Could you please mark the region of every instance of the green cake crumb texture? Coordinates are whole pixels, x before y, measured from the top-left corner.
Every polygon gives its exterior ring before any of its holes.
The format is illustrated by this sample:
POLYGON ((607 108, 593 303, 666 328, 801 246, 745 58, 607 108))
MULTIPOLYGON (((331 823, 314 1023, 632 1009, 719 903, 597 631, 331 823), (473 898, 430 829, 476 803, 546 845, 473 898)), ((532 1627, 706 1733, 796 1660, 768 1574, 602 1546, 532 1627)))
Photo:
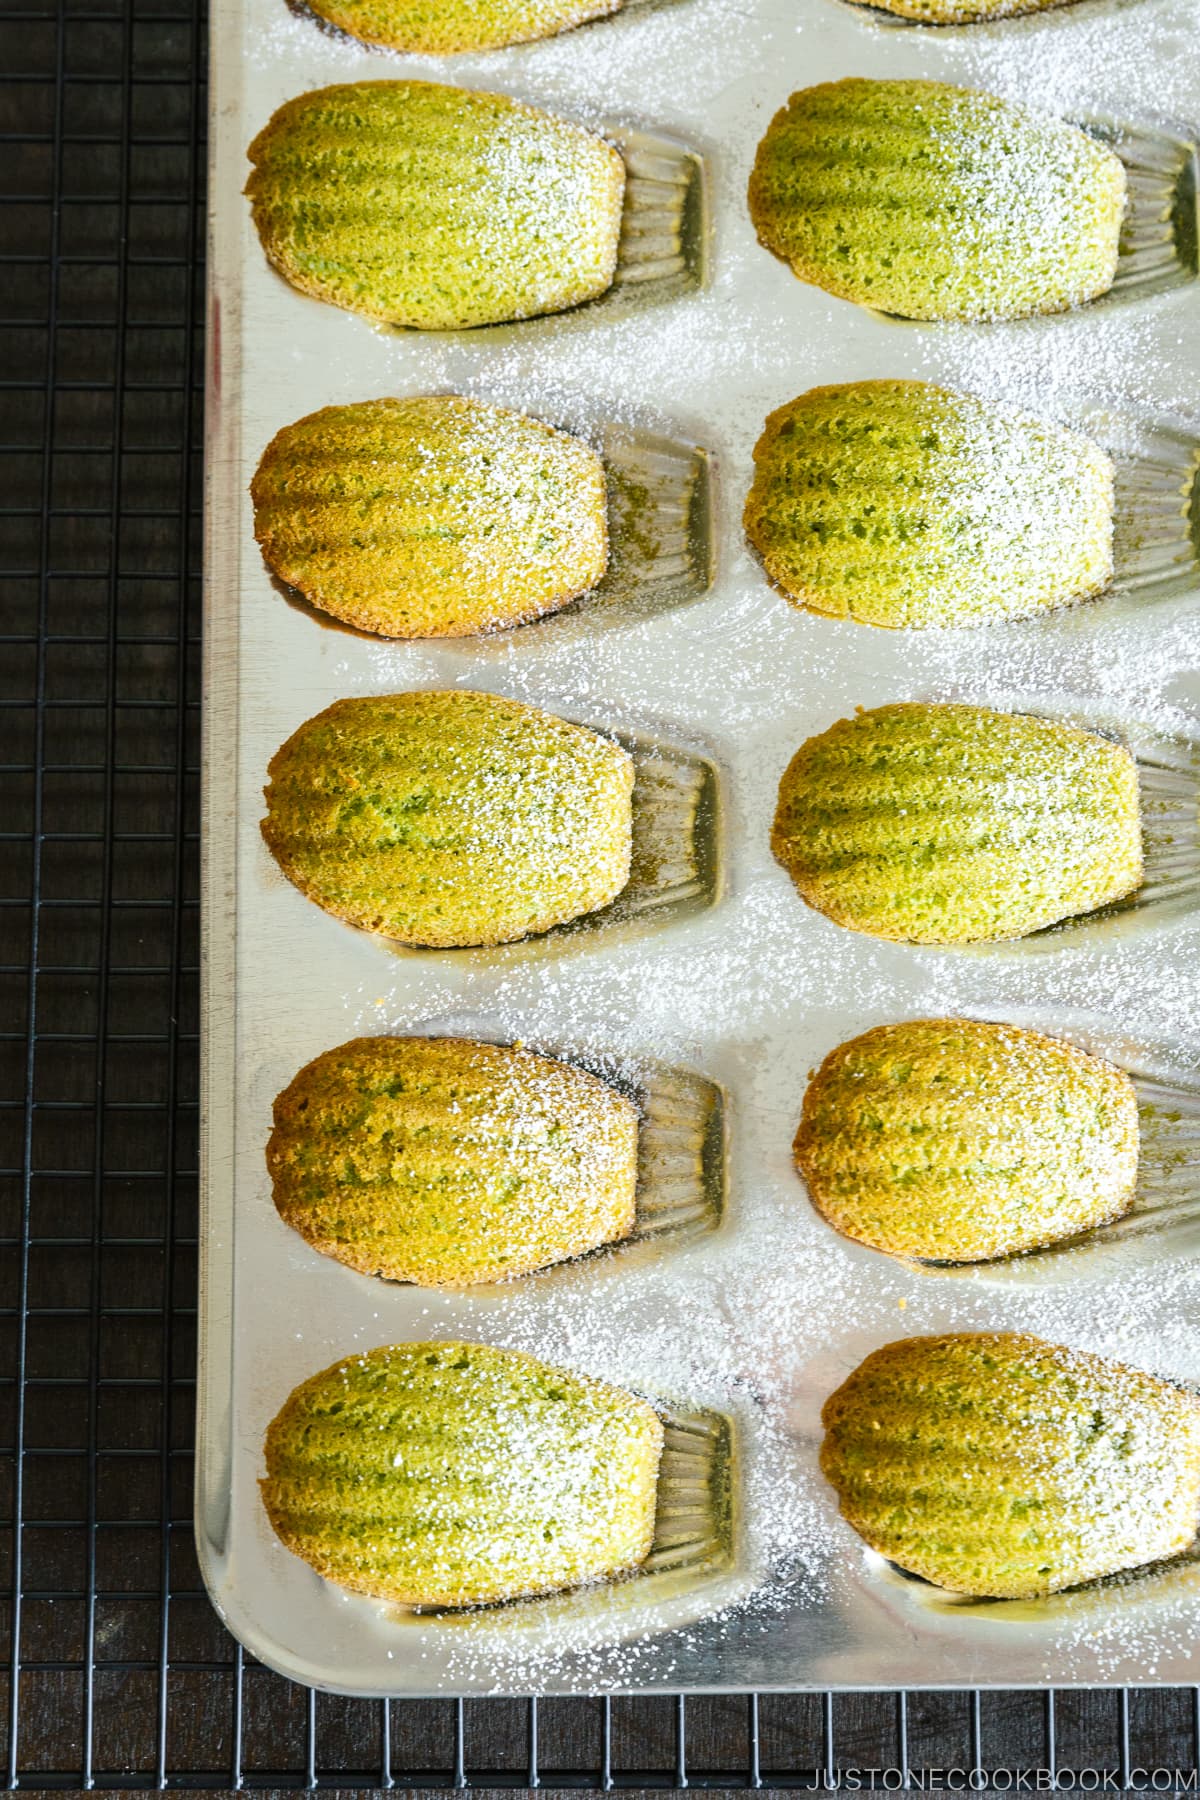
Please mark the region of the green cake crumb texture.
POLYGON ((346 1359, 305 1382, 293 1392, 267 1431, 262 1496, 272 1525, 287 1547, 343 1588, 412 1606, 456 1607, 557 1590, 637 1568, 652 1545, 663 1428, 651 1405, 621 1389, 546 1364, 522 1353, 470 1343, 397 1344, 346 1359))
POLYGON ((633 759, 607 738, 533 707, 492 694, 460 689, 343 699, 302 725, 270 760, 263 836, 286 875, 319 906, 359 926, 417 946, 497 944, 549 929, 609 904, 628 882, 632 841, 633 759))
POLYGON ((832 1050, 807 1088, 794 1154, 814 1204, 843 1234, 883 1251, 905 1257, 966 1262, 1020 1253, 1074 1235, 1121 1215, 1133 1200, 1138 1165, 1139 1125, 1136 1093, 1125 1072, 1060 1040, 1013 1025, 944 1017, 878 1026, 832 1050))
POLYGON ((461 636, 512 626, 555 610, 595 586, 607 568, 607 485, 603 463, 585 442, 514 411, 455 395, 427 395, 327 407, 279 431, 265 450, 252 483, 256 534, 269 567, 319 609, 362 629, 393 637, 461 636))
POLYGON ((530 1272, 628 1236, 634 1225, 639 1121, 636 1106, 608 1084, 569 1064, 513 1047, 447 1037, 366 1037, 326 1052, 305 1066, 276 1100, 267 1156, 279 1215, 315 1248, 367 1274, 434 1285, 493 1281, 530 1272))
POLYGON ((1147 1373, 1020 1333, 983 1333, 912 1338, 891 1343, 869 1356, 825 1404, 821 1468, 839 1496, 843 1515, 870 1546, 902 1567, 952 1591, 981 1596, 1033 1598, 1169 1557, 1193 1542, 1200 1508, 1200 1404, 1192 1394, 1147 1373))
POLYGON ((782 776, 771 846, 806 901, 842 925, 883 938, 933 944, 1015 938, 1125 897, 1140 885, 1143 871, 1137 769, 1127 749, 1093 732, 1040 718, 967 705, 912 703, 884 706, 838 722, 800 747, 782 776))
POLYGON ((458 329, 558 311, 599 296, 615 276, 625 168, 617 151, 595 134, 501 95, 411 80, 335 85, 302 95, 281 106, 249 148, 253 169, 246 188, 267 257, 302 292, 375 320, 415 328, 458 329))
POLYGON ((569 28, 619 10, 622 0, 308 0, 311 10, 320 17, 366 42, 409 53, 444 54, 486 50, 548 37, 569 28))
POLYGON ((882 380, 816 388, 770 414, 756 448, 754 482, 745 507, 745 528, 772 581, 799 605, 830 616, 894 629, 970 625, 1022 617, 1097 594, 1112 575, 1113 465, 1104 451, 1075 433, 978 398, 919 381, 882 380))
POLYGON ((1077 127, 984 92, 927 81, 850 78, 801 90, 777 113, 759 147, 749 186, 750 211, 762 244, 790 263, 797 276, 843 298, 916 319, 1001 319, 1064 310, 1106 293, 1115 275, 1126 187, 1121 160, 1077 127))

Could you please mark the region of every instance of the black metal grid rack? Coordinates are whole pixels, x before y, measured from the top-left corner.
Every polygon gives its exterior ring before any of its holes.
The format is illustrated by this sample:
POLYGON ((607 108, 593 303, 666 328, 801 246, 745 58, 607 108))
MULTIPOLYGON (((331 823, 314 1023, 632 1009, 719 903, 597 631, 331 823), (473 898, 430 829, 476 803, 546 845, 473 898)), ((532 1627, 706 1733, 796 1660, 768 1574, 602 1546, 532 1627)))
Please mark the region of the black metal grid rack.
POLYGON ((7 1671, 0 1683, 0 1735, 8 1784, 33 1789, 399 1787, 821 1787, 839 1766, 884 1769, 889 1788, 932 1767, 959 1771, 978 1788, 999 1770, 1096 1771, 1107 1787, 1140 1782, 1139 1770, 1177 1771, 1194 1789, 1200 1752, 1200 1707, 1190 1691, 792 1696, 634 1700, 372 1702, 312 1695, 246 1658, 217 1622, 200 1588, 190 1525, 196 1228, 197 890, 205 20, 201 0, 0 0, 0 573, 0 1179, 0 1628, 7 1671))

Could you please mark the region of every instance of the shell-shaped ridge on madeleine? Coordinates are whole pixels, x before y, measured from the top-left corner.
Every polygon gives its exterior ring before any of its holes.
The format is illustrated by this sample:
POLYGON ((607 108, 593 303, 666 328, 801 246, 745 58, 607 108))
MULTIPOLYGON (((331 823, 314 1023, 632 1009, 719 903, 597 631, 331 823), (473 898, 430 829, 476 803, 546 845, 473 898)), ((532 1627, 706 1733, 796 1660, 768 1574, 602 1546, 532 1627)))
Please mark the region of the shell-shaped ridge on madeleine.
POLYGON ((276 1099, 267 1156, 277 1210, 283 1219, 317 1250, 366 1274, 427 1285, 461 1285, 502 1280, 547 1267, 627 1237, 634 1226, 639 1144, 639 1112, 630 1098, 575 1065, 512 1046, 454 1037, 361 1037, 323 1053, 303 1068, 276 1099))
POLYGON ((419 81, 380 81, 336 85, 300 95, 281 106, 249 147, 253 168, 246 187, 259 235, 269 262, 299 291, 382 323, 421 329, 455 330, 554 313, 596 298, 611 285, 616 267, 625 179, 624 159, 603 137, 502 95, 419 81))
POLYGON ((997 1332, 910 1338, 886 1345, 866 1358, 824 1405, 821 1468, 838 1495, 843 1515, 870 1547, 910 1572, 957 1593, 1000 1598, 1035 1598, 1176 1555, 1192 1545, 1200 1509, 1200 1401, 1188 1391, 1154 1375, 1026 1334, 997 1332))
POLYGON ((266 448, 252 483, 256 535, 270 569, 317 608, 363 630, 397 638, 458 637, 514 626, 558 610, 599 583, 608 565, 607 484, 603 462, 584 441, 514 411, 457 395, 420 395, 326 407, 280 430, 266 448))
POLYGON ((1113 152, 1073 124, 978 90, 929 81, 850 78, 799 90, 776 115, 759 146, 748 189, 751 215, 763 245, 789 263, 798 277, 842 298, 905 317, 930 320, 1009 319, 1063 310, 1089 301, 1108 291, 1116 273, 1126 197, 1125 168, 1113 152))
POLYGON ((909 703, 886 705, 839 721, 801 746, 782 776, 772 836, 773 851, 805 901, 843 926, 882 938, 926 945, 1012 940, 1133 894, 1144 878, 1138 769, 1128 749, 1106 736, 1057 721, 965 704, 909 703))
POLYGON ((323 909, 361 928, 416 946, 441 947, 500 944, 542 932, 608 905, 630 881, 634 760, 610 739, 537 708, 490 693, 456 689, 342 699, 301 725, 271 759, 262 832, 267 845, 288 878, 323 909))
POLYGON ((964 1018, 935 1018, 880 1025, 838 1046, 825 1059, 806 1090, 795 1156, 814 1205, 844 1235, 891 1255, 928 1261, 974 1262, 1019 1255, 1121 1218, 1134 1200, 1139 1166, 1139 1096, 1125 1071, 1060 1039, 1023 1027, 964 1018))
POLYGON ((644 1562, 653 1544, 657 1480, 665 1433, 653 1406, 621 1388, 546 1364, 524 1353, 472 1343, 432 1342, 386 1346, 339 1362, 296 1387, 267 1430, 262 1496, 271 1525, 287 1547, 343 1588, 408 1606, 459 1607, 560 1590, 633 1570, 644 1562))
POLYGON ((1021 618, 1094 596, 1107 586, 1113 573, 1113 464, 1107 453, 1077 433, 989 401, 920 381, 874 380, 816 388, 771 413, 756 447, 754 481, 745 506, 745 529, 771 580, 795 603, 817 613, 887 628, 954 627, 1021 618))

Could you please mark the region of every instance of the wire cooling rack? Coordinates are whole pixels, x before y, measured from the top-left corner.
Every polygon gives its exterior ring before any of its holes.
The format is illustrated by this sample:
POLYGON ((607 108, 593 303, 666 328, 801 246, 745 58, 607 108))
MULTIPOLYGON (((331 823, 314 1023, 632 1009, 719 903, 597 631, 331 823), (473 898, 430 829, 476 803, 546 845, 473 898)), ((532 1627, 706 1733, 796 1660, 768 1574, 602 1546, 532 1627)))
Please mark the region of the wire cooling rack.
POLYGON ((801 1787, 815 1790, 872 1768, 879 1787, 1198 1787, 1200 1712, 1193 1691, 789 1695, 603 1700, 377 1702, 313 1695, 262 1668, 225 1634, 201 1591, 190 1527, 196 1235, 197 889, 205 19, 193 0, 0 0, 0 456, 0 797, 0 1176, 0 1541, 4 1674, 0 1701, 6 1781, 30 1789, 397 1787, 801 1787))

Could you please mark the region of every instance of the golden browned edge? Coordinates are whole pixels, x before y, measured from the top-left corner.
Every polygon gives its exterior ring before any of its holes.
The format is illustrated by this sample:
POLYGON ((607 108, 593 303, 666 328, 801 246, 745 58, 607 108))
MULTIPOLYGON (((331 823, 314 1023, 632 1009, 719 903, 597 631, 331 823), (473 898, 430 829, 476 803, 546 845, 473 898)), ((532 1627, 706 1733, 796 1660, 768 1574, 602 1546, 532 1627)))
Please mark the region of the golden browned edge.
MULTIPOLYGON (((897 932, 863 925, 850 918, 840 906, 821 903, 809 894, 776 850, 773 833, 772 849, 777 859, 789 874, 802 900, 814 910, 840 927, 877 941, 903 943, 926 946, 984 943, 1015 943, 1074 918, 1086 918, 1087 913, 1068 913, 1017 933, 992 932, 968 937, 948 936, 907 937, 897 932)), ((1141 884, 1141 879, 1097 904, 1088 911, 1098 911, 1137 891, 1141 884)))
MULTIPOLYGON (((472 1600, 464 1600, 460 1594, 445 1591, 417 1594, 404 1588, 332 1574, 329 1559, 318 1559, 301 1548, 297 1538, 288 1531, 273 1511, 264 1493, 269 1483, 263 1478, 259 1483, 269 1522, 286 1549, 307 1563, 319 1576, 344 1590, 413 1610, 429 1609, 463 1611, 512 1601, 531 1600, 592 1587, 636 1573, 648 1556, 652 1541, 638 1560, 613 1565, 568 1588, 544 1586, 535 1588, 481 1590, 472 1600)), ((651 1477, 656 1481, 658 1461, 656 1457, 651 1477)))
MULTIPOLYGON (((867 1044, 892 1030, 894 1022, 875 1026, 838 1045, 827 1054, 807 1085, 802 1104, 801 1119, 793 1141, 793 1160, 813 1205, 825 1221, 845 1239, 878 1250, 880 1246, 851 1229, 827 1210, 827 1199, 809 1164, 808 1155, 815 1133, 810 1117, 810 1099, 819 1093, 835 1060, 849 1047, 867 1044)), ((1083 1067, 1100 1064, 1119 1077, 1129 1096, 1136 1102, 1136 1092, 1128 1073, 1107 1059, 1082 1050, 1067 1040, 1030 1028, 1009 1025, 1008 1029, 1021 1032, 1025 1036, 1046 1040, 1065 1053, 1072 1062, 1083 1067)), ((1111 1223, 1128 1212, 1136 1193, 1137 1165, 1126 1189, 1115 1198, 1113 1209, 1101 1223, 1111 1223)), ((934 1018, 901 1022, 951 1026, 975 1023, 998 1023, 944 1015, 934 1018)), ((999 1256, 973 1259, 981 1262, 1001 1260, 1005 1253, 999 1256)), ((881 1250, 881 1254, 900 1255, 907 1258, 910 1253, 881 1250)), ((1032 1245, 1030 1251, 1046 1246, 1032 1245)), ((1047 1238, 1046 1243, 1061 1241, 1047 1238)))
MULTIPOLYGON (((1102 597, 1111 588, 1115 564, 1110 548, 1106 575, 1091 586, 1062 601, 1033 606, 1026 610, 982 619, 974 618, 922 626, 863 617, 828 606, 824 592, 801 580, 791 585, 773 570, 767 554, 755 537, 750 520, 750 498, 748 494, 743 521, 748 546, 769 588, 794 608, 811 616, 852 623, 873 630, 898 633, 975 630, 1024 621, 1089 603, 1102 597)), ((1062 0, 1063 5, 1073 0, 1062 0)))
MULTIPOLYGON (((521 1264, 506 1263, 501 1270, 484 1269, 476 1273, 440 1277, 414 1264, 410 1272, 380 1269, 378 1259, 339 1240, 326 1239, 309 1227, 307 1211, 290 1206, 280 1193, 280 1184, 273 1172, 272 1151, 283 1123, 285 1097, 295 1083, 325 1059, 326 1051, 302 1067, 276 1098, 273 1107, 274 1125, 264 1150, 276 1209, 282 1221, 317 1252, 372 1278, 438 1288, 445 1290, 518 1279, 629 1238, 636 1221, 636 1181, 631 1185, 624 1214, 610 1234, 580 1250, 567 1251, 550 1261, 532 1259, 521 1264)), ((634 1147, 634 1172, 640 1131, 640 1116, 634 1103, 613 1086, 578 1065, 523 1049, 521 1054, 539 1061, 570 1068, 579 1078, 609 1098, 615 1098, 632 1115, 635 1128, 634 1147)), ((345 1052, 360 1045, 377 1043, 380 1039, 363 1035, 336 1047, 345 1052)), ((439 1040, 474 1049, 478 1041, 449 1034, 439 1040)), ((418 1034, 382 1034, 399 1037, 418 1034)), ((518 1046, 488 1046, 514 1049, 518 1046)))
MULTIPOLYGON (((246 152, 253 168, 243 191, 250 200, 256 232, 269 265, 297 291, 356 316, 403 329, 465 331, 503 323, 554 315, 543 311, 521 311, 475 326, 458 326, 453 321, 409 327, 369 304, 349 306, 331 285, 293 267, 263 232, 253 189, 261 150, 284 125, 284 116, 310 96, 306 93, 283 104, 256 136, 246 152)), ((608 224, 612 247, 605 278, 600 284, 582 288, 553 312, 567 312, 608 292, 615 277, 626 175, 625 161, 614 145, 575 121, 488 90, 488 97, 502 99, 534 120, 552 120, 605 147, 609 153, 610 182, 608 224)), ((392 86, 393 80, 374 83, 341 83, 310 91, 328 93, 341 89, 371 85, 392 86)))
MULTIPOLYGON (((332 1575, 328 1558, 315 1558, 300 1548, 297 1534, 290 1532, 269 1501, 268 1492, 272 1476, 259 1477, 260 1496, 272 1528, 286 1548, 339 1588, 412 1608, 428 1607, 461 1610, 508 1600, 531 1599, 572 1590, 553 1586, 519 1590, 496 1589, 466 1601, 456 1594, 426 1592, 422 1594, 365 1579, 355 1580, 332 1575)), ((616 1385, 571 1370, 573 1378, 595 1390, 634 1402, 653 1425, 645 1440, 637 1482, 656 1492, 665 1436, 662 1419, 653 1405, 648 1401, 616 1385)), ((656 1519, 650 1514, 640 1554, 634 1559, 599 1571, 575 1587, 588 1587, 632 1573, 643 1565, 653 1546, 656 1519)), ((343 1366, 343 1358, 307 1379, 292 1392, 267 1429, 263 1451, 269 1467, 273 1433, 303 1394, 343 1366)), ((542 1362, 525 1352, 509 1351, 529 1363, 542 1362)))
MULTIPOLYGON (((789 865, 779 847, 776 833, 773 829, 771 843, 773 855, 787 873, 804 903, 839 927, 876 941, 914 944, 920 946, 953 945, 963 943, 990 943, 1018 942, 1069 918, 1087 916, 1082 914, 1069 914, 1043 925, 1035 925, 1020 933, 991 933, 967 938, 956 936, 909 937, 895 931, 865 926, 850 917, 841 905, 816 899, 789 865)), ((1135 891, 1140 882, 1099 905, 1107 905, 1135 891)))
MULTIPOLYGON (((466 35, 456 38, 452 33, 432 45, 399 37, 365 37, 343 19, 337 0, 306 0, 312 12, 358 42, 372 47, 433 56, 476 53, 486 54, 496 50, 555 37, 622 10, 625 0, 589 0, 588 10, 549 31, 533 30, 508 37, 499 42, 481 47, 466 35)), ((1055 0, 1055 4, 1065 4, 1068 0, 1055 0)))
POLYGON ((488 1284, 507 1283, 581 1258, 594 1250, 625 1241, 632 1232, 636 1208, 631 1202, 628 1218, 609 1235, 550 1259, 531 1259, 522 1263, 507 1262, 504 1266, 450 1276, 415 1267, 404 1273, 380 1268, 378 1260, 362 1254, 355 1255, 343 1242, 326 1239, 306 1228, 289 1208, 276 1201, 277 1210, 282 1221, 318 1253, 373 1279, 446 1291, 452 1291, 488 1284))
MULTIPOLYGON (((1200 1414, 1200 1397, 1185 1387, 1141 1369, 1093 1353, 1071 1350, 1071 1355, 1138 1378, 1148 1386, 1183 1398, 1200 1414)), ((874 1540, 869 1528, 842 1494, 827 1467, 827 1437, 822 1443, 818 1458, 820 1470, 838 1498, 839 1513, 869 1548, 887 1559, 889 1550, 882 1543, 874 1540)), ((1058 1350, 1064 1348, 1032 1332, 926 1333, 903 1342, 915 1343, 931 1341, 937 1342, 965 1338, 986 1339, 994 1343, 1004 1343, 1013 1338, 1023 1338, 1044 1349, 1058 1350)), ((859 1371, 883 1351, 892 1348, 890 1343, 868 1355, 842 1384, 828 1396, 822 1407, 821 1423, 826 1433, 834 1422, 843 1390, 859 1371)), ((1189 1459, 1190 1484, 1194 1491, 1200 1486, 1200 1449, 1198 1445, 1189 1459)), ((1064 1589, 1049 1588, 1032 1591, 1026 1595, 999 1596, 1002 1599, 1042 1598, 1064 1589)), ((922 1576, 948 1593, 962 1591, 946 1588, 944 1584, 922 1576)), ((1091 1581, 1101 1580, 1104 1576, 1094 1576, 1091 1581)), ((1073 1584, 1086 1587, 1090 1582, 1073 1584)))
POLYGON ((1001 23, 1008 19, 1036 12, 1062 10, 1077 0, 1016 0, 999 13, 985 11, 980 5, 972 6, 968 3, 960 7, 956 17, 931 18, 914 4, 910 4, 903 0, 847 0, 847 4, 852 4, 863 10, 881 10, 920 24, 937 27, 1001 23))
POLYGON ((1107 278, 1100 284, 1075 299, 1054 304, 1014 310, 999 309, 986 312, 953 310, 913 311, 902 314, 889 314, 873 307, 847 285, 835 279, 823 268, 818 272, 815 265, 792 259, 775 250, 762 234, 764 229, 754 217, 758 242, 789 269, 796 278, 837 298, 889 317, 908 319, 918 322, 1002 323, 1033 317, 1053 316, 1075 311, 1101 297, 1111 289, 1116 272, 1118 258, 1114 256, 1107 278))
MULTIPOLYGON (((249 486, 254 515, 254 535, 269 572, 315 611, 375 636, 398 642, 491 636, 548 617, 593 591, 598 582, 583 588, 573 588, 548 598, 546 602, 479 628, 449 626, 404 636, 391 631, 368 608, 334 607, 299 585, 269 553, 266 538, 260 527, 257 485, 260 473, 268 467, 281 437, 296 425, 308 423, 329 413, 346 411, 345 405, 333 405, 317 409, 276 432, 263 452, 249 486)), ((513 408, 498 406, 493 410, 522 419, 551 437, 586 444, 586 440, 513 408)), ((600 511, 599 528, 606 570, 611 551, 606 504, 600 511)), ((608 474, 602 459, 594 451, 604 473, 606 497, 608 493, 608 474)))
MULTIPOLYGON (((520 931, 507 934, 466 938, 448 934, 417 937, 399 937, 377 918, 331 905, 319 897, 272 842, 269 827, 271 822, 269 813, 259 824, 268 849, 284 874, 304 896, 329 915, 357 928, 411 948, 447 949, 454 948, 491 948, 541 935, 557 927, 602 910, 618 897, 627 885, 632 861, 632 843, 625 858, 623 878, 613 885, 584 913, 563 914, 556 910, 540 915, 520 931)), ((629 793, 633 786, 632 763, 630 769, 629 793)))
MULTIPOLYGON (((596 582, 585 588, 575 588, 550 597, 545 604, 525 610, 476 628, 448 626, 403 636, 387 629, 386 625, 364 610, 335 608, 316 599, 294 584, 270 563, 264 551, 264 563, 284 586, 315 611, 361 631, 390 642, 413 642, 492 637, 554 615, 595 590, 596 582)), ((600 529, 604 538, 606 559, 608 554, 607 522, 600 529)))

